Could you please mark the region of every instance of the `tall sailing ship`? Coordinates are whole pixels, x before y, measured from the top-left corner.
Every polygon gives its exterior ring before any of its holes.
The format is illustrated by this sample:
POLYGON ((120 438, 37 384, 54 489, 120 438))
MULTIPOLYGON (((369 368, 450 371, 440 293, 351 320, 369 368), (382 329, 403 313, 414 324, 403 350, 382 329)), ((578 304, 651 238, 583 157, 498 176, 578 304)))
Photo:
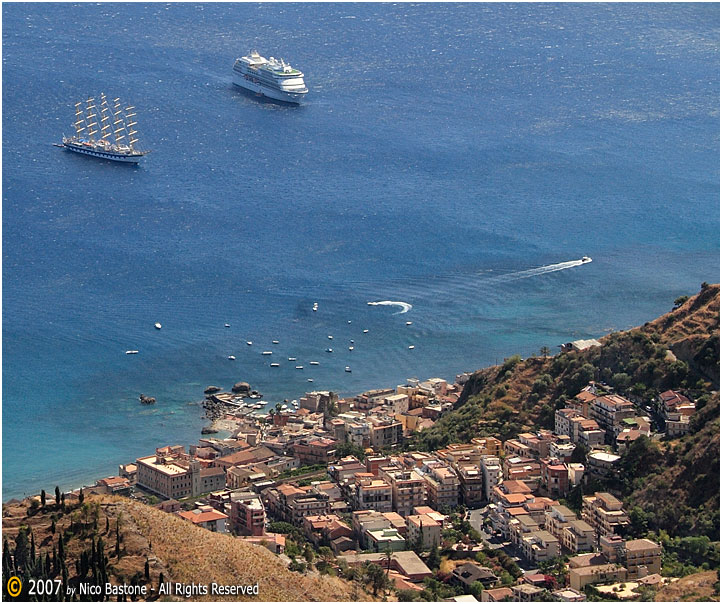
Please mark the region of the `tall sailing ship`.
POLYGON ((76 134, 71 137, 63 136, 62 144, 55 144, 71 151, 113 161, 132 163, 138 163, 149 151, 139 150, 136 145, 138 141, 137 136, 134 106, 122 107, 119 97, 112 100, 112 107, 105 95, 101 92, 99 104, 96 106, 96 99, 92 97, 83 102, 75 103, 75 121, 73 125, 76 134))

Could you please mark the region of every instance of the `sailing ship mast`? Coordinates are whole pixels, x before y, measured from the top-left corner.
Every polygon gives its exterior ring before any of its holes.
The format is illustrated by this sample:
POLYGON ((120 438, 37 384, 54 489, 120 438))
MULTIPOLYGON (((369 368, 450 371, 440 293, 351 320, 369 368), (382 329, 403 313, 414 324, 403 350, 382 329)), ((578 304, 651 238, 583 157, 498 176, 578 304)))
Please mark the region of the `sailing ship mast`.
POLYGON ((93 130, 93 126, 98 127, 97 121, 89 121, 95 118, 97 118, 97 114, 92 112, 96 107, 93 103, 95 99, 92 97, 87 100, 86 115, 86 120, 89 131, 88 132, 90 142, 92 143, 95 141, 94 136, 99 130, 93 130))
POLYGON ((79 137, 81 133, 86 129, 87 124, 85 121, 84 113, 82 107, 82 102, 75 103, 76 115, 75 113, 76 120, 73 124, 77 136, 79 137))
POLYGON ((134 121, 129 121, 137 114, 132 112, 136 108, 132 106, 128 106, 125 111, 126 111, 125 115, 126 125, 128 129, 129 141, 129 146, 131 150, 134 150, 134 144, 139 140, 132 137, 137 134, 137 131, 131 129, 138 123, 134 121))
POLYGON ((119 98, 114 98, 114 106, 113 117, 116 118, 113 123, 115 142, 116 146, 125 138, 125 134, 118 134, 120 133, 127 132, 124 117, 122 112, 119 98))
POLYGON ((109 122, 108 109, 108 105, 107 100, 104 94, 105 93, 101 93, 101 133, 101 139, 106 141, 110 144, 110 132, 108 132, 111 127, 109 122))

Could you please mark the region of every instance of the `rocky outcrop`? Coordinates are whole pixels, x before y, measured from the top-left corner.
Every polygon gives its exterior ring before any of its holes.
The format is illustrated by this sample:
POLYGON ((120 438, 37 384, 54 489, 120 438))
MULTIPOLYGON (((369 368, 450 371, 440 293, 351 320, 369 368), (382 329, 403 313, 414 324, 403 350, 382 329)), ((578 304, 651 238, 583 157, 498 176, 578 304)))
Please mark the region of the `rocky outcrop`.
POLYGON ((233 393, 240 394, 246 396, 250 395, 251 391, 250 384, 246 382, 238 382, 233 385, 232 389, 231 389, 233 393))
POLYGON ((154 397, 150 397, 143 394, 140 394, 139 399, 142 405, 151 405, 156 403, 156 399, 154 397))
POLYGON ((222 389, 219 387, 214 385, 210 385, 212 386, 208 386, 204 391, 204 394, 208 395, 209 394, 213 394, 221 391, 222 389))

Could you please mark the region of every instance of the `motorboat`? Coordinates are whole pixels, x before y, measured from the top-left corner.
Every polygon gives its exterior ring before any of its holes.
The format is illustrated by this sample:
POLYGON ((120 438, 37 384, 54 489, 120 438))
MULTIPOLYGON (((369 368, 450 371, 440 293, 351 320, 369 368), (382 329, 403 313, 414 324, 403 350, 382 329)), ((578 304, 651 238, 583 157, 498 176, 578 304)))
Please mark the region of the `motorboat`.
POLYGON ((354 350, 354 346, 349 346, 349 351, 353 351, 354 350))
POLYGON ((227 356, 228 360, 236 360, 236 357, 232 355, 227 356))
POLYGON ((275 344, 279 344, 279 341, 277 340, 273 340, 272 343, 275 344))
POLYGON ((333 336, 332 335, 328 335, 328 339, 332 340, 333 338, 333 336))
POLYGON ((225 328, 230 328, 230 324, 226 323, 224 325, 225 328))
POLYGON ((587 263, 592 262, 592 261, 591 257, 587 256, 583 256, 581 259, 582 264, 583 263, 587 263))
POLYGON ((273 354, 272 351, 264 351, 263 350, 262 355, 271 355, 273 354))
POLYGON ((302 370, 303 368, 303 366, 301 365, 299 365, 295 367, 298 370, 302 370))
POLYGON ((281 407, 282 412, 283 410, 287 410, 288 409, 288 405, 284 404, 281 407))
POLYGON ((137 350, 128 350, 124 353, 128 355, 134 354, 138 354, 139 351, 137 350))
POLYGON ((412 325, 414 323, 411 321, 407 321, 406 324, 408 326, 412 325))
POLYGON ((320 364, 318 361, 310 361, 310 365, 316 366, 320 364))
POLYGON ((155 328, 159 330, 162 328, 162 327, 161 323, 157 322, 154 325, 155 328))
POLYGON ((311 378, 308 378, 307 381, 308 382, 312 382, 315 381, 311 378))
POLYGON ((408 346, 409 351, 410 350, 412 350, 416 347, 413 345, 412 345, 408 346))
POLYGON ((365 334, 369 332, 369 331, 368 329, 364 329, 363 332, 365 334))
POLYGON ((252 341, 248 341, 245 343, 249 346, 252 346, 253 342, 252 341))
POLYGON ((288 361, 292 362, 297 360, 297 358, 295 357, 288 357, 288 361))
POLYGON ((312 310, 315 312, 318 310, 318 303, 314 301, 312 310))
POLYGON ((332 348, 328 348, 326 351, 329 353, 332 353, 333 351, 333 349, 332 348))
POLYGON ((345 372, 349 372, 349 373, 351 372, 351 368, 348 366, 345 367, 345 372))
POLYGON ((281 365, 278 363, 271 363, 270 366, 273 367, 278 367, 281 365))

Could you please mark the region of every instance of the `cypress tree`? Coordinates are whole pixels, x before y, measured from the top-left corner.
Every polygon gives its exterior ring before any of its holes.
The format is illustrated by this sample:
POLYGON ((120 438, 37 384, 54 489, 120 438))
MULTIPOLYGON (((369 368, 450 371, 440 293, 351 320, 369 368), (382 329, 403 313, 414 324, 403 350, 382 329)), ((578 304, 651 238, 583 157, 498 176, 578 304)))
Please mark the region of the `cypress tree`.
POLYGON ((106 514, 106 521, 105 534, 108 534, 110 529, 109 517, 106 514))
POLYGON ((145 576, 145 580, 150 583, 150 573, 149 562, 147 558, 146 558, 144 570, 145 576))
POLYGON ((65 510, 65 494, 64 491, 61 495, 61 506, 64 512, 65 510))
POLYGON ((58 486, 56 484, 55 489, 55 504, 57 508, 60 504, 60 498, 61 500, 60 494, 60 490, 58 486))
POLYGON ((56 531, 56 523, 55 518, 52 518, 51 521, 51 525, 50 529, 52 534, 54 535, 56 531))
POLYGON ((41 505, 44 510, 46 506, 46 493, 44 489, 42 489, 41 492, 41 505))
POLYGON ((82 505, 84 501, 84 493, 82 487, 81 488, 79 492, 79 504, 82 505))
POLYGON ((30 561, 34 566, 36 558, 35 553, 36 555, 35 545, 34 534, 35 533, 31 532, 30 559, 30 561))
POLYGON ((28 550, 27 527, 21 527, 15 540, 16 545, 14 555, 15 571, 25 567, 28 561, 28 550))
POLYGON ((55 544, 53 544, 52 564, 53 570, 53 575, 57 575, 59 571, 58 560, 57 548, 55 544))

